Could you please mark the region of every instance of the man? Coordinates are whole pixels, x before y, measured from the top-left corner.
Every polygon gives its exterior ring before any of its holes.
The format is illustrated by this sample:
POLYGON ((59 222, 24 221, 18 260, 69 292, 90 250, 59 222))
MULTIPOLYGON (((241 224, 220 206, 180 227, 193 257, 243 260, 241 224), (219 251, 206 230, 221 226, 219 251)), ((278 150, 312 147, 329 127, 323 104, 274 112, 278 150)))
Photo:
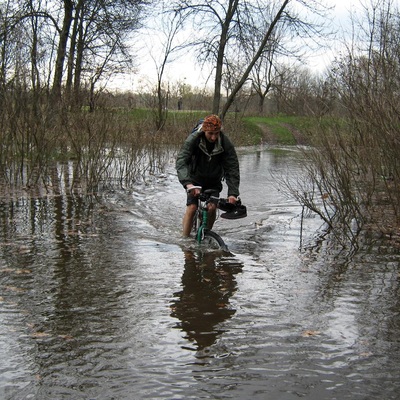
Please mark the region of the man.
MULTIPOLYGON (((183 185, 187 192, 186 212, 183 219, 183 236, 189 236, 192 229, 193 220, 197 207, 197 197, 200 193, 199 189, 190 189, 196 186, 201 186, 203 191, 210 188, 214 191, 212 195, 218 198, 222 188, 222 179, 225 178, 228 189, 228 199, 229 203, 236 203, 239 192, 240 175, 238 158, 233 144, 221 130, 222 123, 219 117, 215 115, 209 115, 204 120, 202 124, 196 129, 189 136, 184 143, 177 157, 176 166, 179 181, 183 185)), ((208 211, 208 228, 211 229, 215 221, 217 204, 210 204, 208 211)))

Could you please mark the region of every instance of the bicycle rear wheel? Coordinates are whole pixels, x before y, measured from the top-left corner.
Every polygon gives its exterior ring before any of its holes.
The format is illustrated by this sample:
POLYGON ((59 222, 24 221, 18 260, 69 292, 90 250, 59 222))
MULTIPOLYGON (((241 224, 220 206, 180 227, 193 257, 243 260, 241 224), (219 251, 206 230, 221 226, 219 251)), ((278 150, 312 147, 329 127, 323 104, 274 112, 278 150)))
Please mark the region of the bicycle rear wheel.
POLYGON ((221 250, 228 251, 228 249, 222 238, 216 233, 212 231, 208 230, 204 230, 204 236, 201 242, 203 245, 210 249, 216 250, 221 249, 221 250))

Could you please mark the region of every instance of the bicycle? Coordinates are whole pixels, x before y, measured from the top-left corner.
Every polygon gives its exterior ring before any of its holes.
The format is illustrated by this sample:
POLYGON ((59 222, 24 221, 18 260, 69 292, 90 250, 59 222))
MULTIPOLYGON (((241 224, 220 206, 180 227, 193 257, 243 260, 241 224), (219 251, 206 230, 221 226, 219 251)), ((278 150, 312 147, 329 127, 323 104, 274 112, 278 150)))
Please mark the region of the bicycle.
MULTIPOLYGON (((240 200, 237 203, 237 205, 228 203, 226 199, 219 198, 211 195, 213 191, 211 188, 200 193, 198 197, 198 206, 195 213, 193 223, 193 230, 195 233, 196 241, 200 244, 204 245, 210 249, 221 250, 228 252, 228 248, 221 236, 215 232, 207 228, 208 214, 208 204, 212 202, 218 205, 216 207, 228 212, 220 216, 223 218, 230 218, 232 219, 241 218, 247 215, 246 211, 246 207, 241 205, 240 200), (241 211, 240 216, 232 217, 226 216, 231 212, 238 212, 233 210, 240 206, 241 211)), ((200 186, 196 186, 189 189, 188 193, 194 189, 202 189, 200 186)))

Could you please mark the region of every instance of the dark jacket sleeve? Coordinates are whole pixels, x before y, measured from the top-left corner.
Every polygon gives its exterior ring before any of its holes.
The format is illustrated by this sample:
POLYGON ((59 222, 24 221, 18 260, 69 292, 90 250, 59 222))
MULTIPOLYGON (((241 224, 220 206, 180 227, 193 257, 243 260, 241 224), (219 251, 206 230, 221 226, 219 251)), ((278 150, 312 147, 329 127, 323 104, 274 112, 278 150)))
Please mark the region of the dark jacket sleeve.
POLYGON ((177 156, 175 165, 179 181, 184 187, 191 182, 191 169, 192 157, 194 154, 194 148, 196 144, 196 140, 199 134, 191 134, 185 141, 182 146, 177 156))
POLYGON ((239 196, 240 174, 239 163, 236 151, 231 141, 225 135, 224 139, 224 143, 225 155, 223 164, 224 172, 225 177, 228 188, 228 196, 239 196))

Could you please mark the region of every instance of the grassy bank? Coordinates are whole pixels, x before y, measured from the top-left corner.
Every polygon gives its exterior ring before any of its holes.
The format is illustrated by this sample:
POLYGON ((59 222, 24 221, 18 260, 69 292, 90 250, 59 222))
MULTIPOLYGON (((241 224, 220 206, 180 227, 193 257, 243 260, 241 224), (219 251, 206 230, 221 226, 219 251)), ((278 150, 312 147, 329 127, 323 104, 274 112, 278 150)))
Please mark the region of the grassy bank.
MULTIPOLYGON (((262 143, 266 143, 278 145, 294 145, 305 144, 308 142, 307 137, 309 131, 315 129, 319 123, 316 119, 308 117, 286 116, 282 115, 265 117, 249 116, 244 117, 234 114, 228 114, 224 122, 224 128, 228 135, 232 138, 236 145, 244 146, 249 145, 256 145, 262 143)), ((188 112, 185 116, 176 111, 175 113, 171 113, 170 118, 176 123, 182 122, 182 126, 187 126, 183 135, 187 134, 190 130, 194 122, 206 115, 201 112, 188 112)))
MULTIPOLYGON (((244 117, 239 114, 231 113, 226 116, 224 123, 224 130, 234 142, 238 146, 254 145, 262 143, 266 143, 280 145, 290 145, 305 144, 307 141, 307 133, 309 129, 318 124, 318 121, 312 118, 292 116, 278 116, 258 117, 248 116, 244 117)), ((174 133, 172 137, 166 139, 174 144, 178 144, 186 137, 198 120, 205 117, 208 113, 204 111, 169 111, 166 123, 163 130, 164 134, 174 133)), ((152 126, 152 110, 134 110, 131 115, 134 123, 141 121, 141 125, 152 126)))
POLYGON ((317 120, 307 117, 288 116, 280 115, 279 116, 259 117, 244 117, 243 121, 246 127, 250 132, 254 132, 253 137, 257 139, 258 142, 266 142, 271 144, 284 145, 290 145, 307 144, 307 133, 312 127, 317 125, 317 120))

